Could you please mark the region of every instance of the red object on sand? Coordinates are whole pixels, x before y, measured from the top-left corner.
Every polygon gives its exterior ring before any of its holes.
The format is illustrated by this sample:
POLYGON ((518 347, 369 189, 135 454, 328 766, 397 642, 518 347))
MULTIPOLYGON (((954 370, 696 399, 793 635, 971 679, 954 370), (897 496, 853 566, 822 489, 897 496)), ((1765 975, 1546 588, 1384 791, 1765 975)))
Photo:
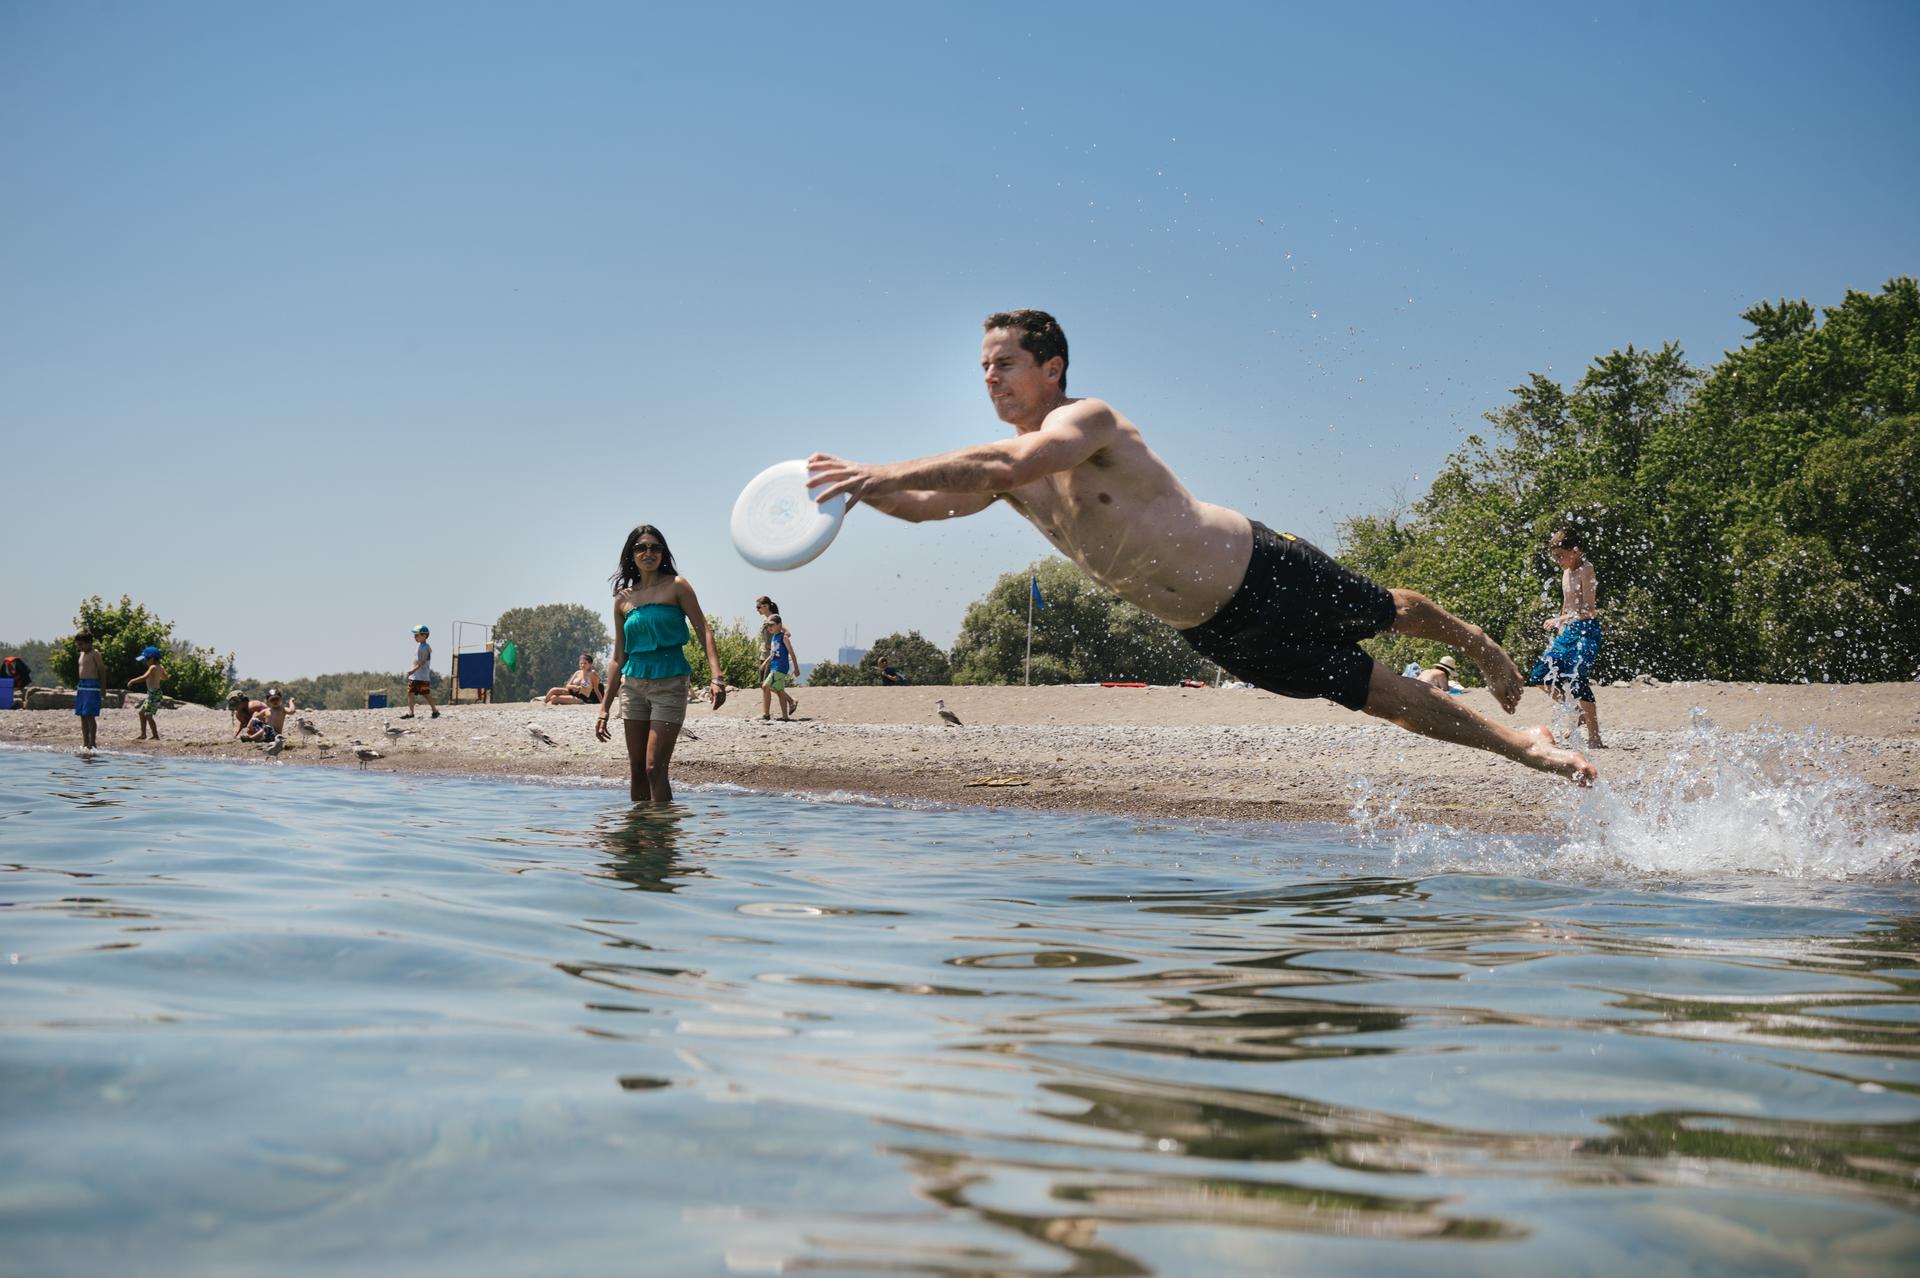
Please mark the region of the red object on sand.
POLYGON ((1149 686, 1146 682, 1131 682, 1103 681, 1100 686, 1111 688, 1145 688, 1149 686))

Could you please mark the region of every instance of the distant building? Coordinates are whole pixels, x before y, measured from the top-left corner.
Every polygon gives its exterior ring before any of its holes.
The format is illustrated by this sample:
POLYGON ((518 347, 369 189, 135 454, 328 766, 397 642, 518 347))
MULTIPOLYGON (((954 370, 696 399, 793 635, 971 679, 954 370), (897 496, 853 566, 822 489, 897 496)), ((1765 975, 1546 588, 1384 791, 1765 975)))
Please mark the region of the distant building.
POLYGON ((852 646, 843 646, 838 649, 836 661, 844 665, 858 665, 867 653, 869 649, 852 646))

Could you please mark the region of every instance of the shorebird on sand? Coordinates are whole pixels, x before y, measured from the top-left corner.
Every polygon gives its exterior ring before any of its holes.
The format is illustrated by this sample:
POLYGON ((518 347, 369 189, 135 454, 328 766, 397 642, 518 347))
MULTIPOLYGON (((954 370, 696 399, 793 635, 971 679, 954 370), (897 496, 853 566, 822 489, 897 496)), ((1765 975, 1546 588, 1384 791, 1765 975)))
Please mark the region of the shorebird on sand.
POLYGON ((528 723, 526 729, 530 737, 537 743, 552 747, 557 746, 557 742, 536 724, 528 723))
POLYGON ((360 768, 364 770, 368 762, 380 760, 386 757, 378 751, 370 747, 361 746, 353 752, 360 762, 360 768))
POLYGON ((322 732, 309 718, 302 716, 295 719, 295 726, 304 737, 312 738, 322 736, 322 732))
POLYGON ((389 722, 384 725, 383 730, 386 736, 391 740, 397 741, 401 736, 411 731, 410 729, 400 728, 396 728, 389 722))
POLYGON ((268 757, 276 757, 285 749, 286 740, 285 736, 280 736, 263 746, 263 753, 268 757))
POLYGON ((962 722, 956 714, 945 708, 944 700, 936 700, 939 717, 945 725, 958 727, 963 726, 962 722))

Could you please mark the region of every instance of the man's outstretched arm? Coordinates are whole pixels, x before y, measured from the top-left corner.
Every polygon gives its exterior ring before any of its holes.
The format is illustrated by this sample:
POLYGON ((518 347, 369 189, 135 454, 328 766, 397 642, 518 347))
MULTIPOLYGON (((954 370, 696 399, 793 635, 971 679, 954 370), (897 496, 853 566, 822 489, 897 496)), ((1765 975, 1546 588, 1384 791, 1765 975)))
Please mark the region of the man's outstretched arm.
MULTIPOLYGON (((990 503, 994 496, 1046 476, 1073 468, 1111 441, 1117 424, 1111 409, 1097 400, 1081 400, 1054 412, 1039 430, 926 458, 896 463, 863 464, 820 453, 808 458, 808 484, 817 502, 845 493, 850 505, 865 499, 888 513, 896 513, 878 500, 892 494, 931 494, 937 497, 984 497, 977 507, 952 512, 970 514, 990 503)), ((925 503, 897 503, 915 509, 925 503)), ((921 518, 947 517, 941 514, 921 514, 921 518)))

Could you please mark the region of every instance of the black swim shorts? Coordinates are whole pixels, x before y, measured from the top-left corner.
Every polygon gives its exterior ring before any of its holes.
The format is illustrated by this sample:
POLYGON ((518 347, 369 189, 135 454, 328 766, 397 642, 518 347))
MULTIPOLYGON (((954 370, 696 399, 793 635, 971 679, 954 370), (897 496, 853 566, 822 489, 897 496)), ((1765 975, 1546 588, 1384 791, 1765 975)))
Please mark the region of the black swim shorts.
POLYGON ((1357 644, 1391 627, 1396 609, 1390 592, 1345 567, 1308 542, 1253 521, 1253 550, 1241 588, 1211 620, 1178 632, 1192 648, 1233 675, 1266 690, 1297 698, 1326 698, 1357 712, 1365 706, 1374 661, 1357 644))

